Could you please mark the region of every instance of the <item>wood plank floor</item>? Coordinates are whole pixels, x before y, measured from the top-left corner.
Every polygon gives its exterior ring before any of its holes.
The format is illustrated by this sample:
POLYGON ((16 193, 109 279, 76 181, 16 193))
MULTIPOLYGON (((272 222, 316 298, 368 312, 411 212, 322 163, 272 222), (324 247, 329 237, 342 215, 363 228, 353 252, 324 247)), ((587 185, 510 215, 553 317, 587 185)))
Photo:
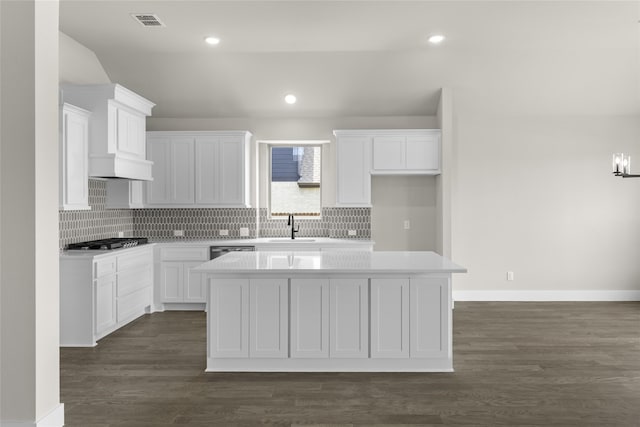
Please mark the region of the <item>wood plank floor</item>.
POLYGON ((165 312, 145 316, 99 342, 95 349, 61 349, 61 400, 65 405, 66 427, 121 427, 301 425, 349 425, 545 426, 640 426, 640 303, 459 303, 454 311, 454 373, 205 373, 205 314, 200 312, 165 312))

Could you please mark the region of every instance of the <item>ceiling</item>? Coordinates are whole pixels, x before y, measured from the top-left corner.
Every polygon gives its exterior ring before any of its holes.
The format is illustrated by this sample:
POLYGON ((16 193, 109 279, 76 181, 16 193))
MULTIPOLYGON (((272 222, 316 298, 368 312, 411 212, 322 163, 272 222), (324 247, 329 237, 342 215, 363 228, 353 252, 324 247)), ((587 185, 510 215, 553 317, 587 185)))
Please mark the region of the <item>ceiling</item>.
POLYGON ((638 1, 623 2, 427 1, 148 1, 60 0, 60 30, 95 52, 111 81, 122 84, 155 102, 154 117, 198 118, 221 117, 307 117, 435 115, 441 87, 450 87, 465 100, 466 107, 514 109, 529 113, 578 114, 638 114, 639 71, 638 1), (132 13, 154 13, 165 23, 165 28, 145 28, 131 17, 132 13), (448 38, 439 46, 428 44, 427 37, 440 32, 448 38), (222 39, 218 46, 209 46, 202 41, 209 34, 222 39), (295 105, 284 104, 283 96, 293 92, 299 100, 295 105))

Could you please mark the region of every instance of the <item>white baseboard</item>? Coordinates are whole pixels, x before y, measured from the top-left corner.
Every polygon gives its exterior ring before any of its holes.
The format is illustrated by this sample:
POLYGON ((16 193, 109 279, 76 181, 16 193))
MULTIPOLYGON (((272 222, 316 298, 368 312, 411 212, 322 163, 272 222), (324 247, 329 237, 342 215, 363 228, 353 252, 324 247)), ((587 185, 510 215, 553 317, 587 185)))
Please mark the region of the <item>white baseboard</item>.
POLYGON ((559 301, 640 301, 640 290, 608 290, 604 291, 596 290, 572 291, 567 290, 523 291, 497 290, 476 291, 454 290, 453 295, 454 301, 559 301))
POLYGON ((44 417, 38 421, 34 422, 20 421, 4 421, 0 420, 0 427, 64 427, 64 404, 60 403, 57 407, 44 417))

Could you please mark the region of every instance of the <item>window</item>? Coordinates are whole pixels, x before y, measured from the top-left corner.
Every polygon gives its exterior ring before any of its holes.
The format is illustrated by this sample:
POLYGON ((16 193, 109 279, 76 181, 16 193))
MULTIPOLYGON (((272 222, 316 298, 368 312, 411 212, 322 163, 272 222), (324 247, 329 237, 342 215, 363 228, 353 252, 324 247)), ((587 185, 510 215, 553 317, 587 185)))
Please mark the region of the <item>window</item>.
POLYGON ((315 145, 287 146, 283 145, 270 146, 270 213, 272 218, 286 217, 290 214, 310 218, 319 218, 321 211, 321 146, 315 145))

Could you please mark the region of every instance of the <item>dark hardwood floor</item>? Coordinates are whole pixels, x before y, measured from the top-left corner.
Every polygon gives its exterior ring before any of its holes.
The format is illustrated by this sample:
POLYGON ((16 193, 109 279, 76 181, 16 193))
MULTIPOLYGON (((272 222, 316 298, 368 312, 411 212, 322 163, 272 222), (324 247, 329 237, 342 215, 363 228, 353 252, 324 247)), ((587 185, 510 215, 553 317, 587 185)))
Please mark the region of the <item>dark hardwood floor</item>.
POLYGON ((188 426, 327 425, 568 426, 640 426, 640 303, 458 303, 454 312, 454 373, 205 373, 205 314, 200 312, 165 312, 145 316, 99 342, 95 349, 61 348, 61 400, 65 405, 66 427, 143 427, 188 426))

